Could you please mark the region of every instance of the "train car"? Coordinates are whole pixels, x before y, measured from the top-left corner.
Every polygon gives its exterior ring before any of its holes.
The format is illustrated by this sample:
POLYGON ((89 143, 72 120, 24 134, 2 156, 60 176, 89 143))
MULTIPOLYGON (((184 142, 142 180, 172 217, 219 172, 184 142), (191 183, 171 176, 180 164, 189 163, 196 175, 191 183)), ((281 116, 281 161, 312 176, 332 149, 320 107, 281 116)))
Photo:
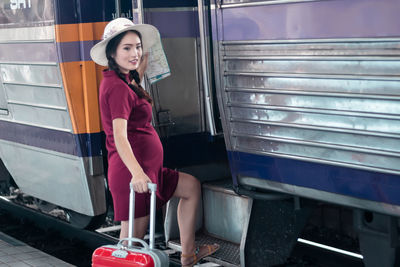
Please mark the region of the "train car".
MULTIPOLYGON (((109 203, 106 178, 107 166, 104 139, 99 117, 98 89, 104 68, 95 65, 89 54, 90 48, 101 39, 105 25, 114 18, 122 16, 138 21, 140 15, 133 1, 104 1, 100 3, 88 1, 28 0, 3 0, 0 7, 0 160, 0 187, 3 194, 10 194, 9 186, 18 187, 19 192, 32 197, 41 210, 48 211, 54 208, 62 208, 66 214, 66 219, 77 227, 94 228, 103 222, 109 203)), ((223 137, 209 138, 201 80, 202 73, 199 69, 196 27, 193 15, 196 3, 192 1, 180 7, 178 2, 168 4, 173 8, 178 8, 180 17, 188 21, 187 25, 182 24, 179 29, 161 30, 166 54, 178 49, 187 61, 169 55, 169 65, 173 73, 167 81, 162 81, 148 88, 155 99, 154 123, 165 143, 165 149, 178 156, 168 157, 169 165, 176 168, 200 163, 211 165, 226 159, 223 137), (186 149, 188 145, 197 151, 195 155, 186 149)), ((160 26, 156 16, 153 23, 160 26)), ((154 3, 149 4, 153 9, 154 3)))
POLYGON ((366 266, 395 266, 400 212, 399 184, 400 164, 399 128, 400 90, 399 69, 400 22, 397 18, 400 8, 400 1, 392 0, 316 1, 278 0, 274 1, 232 0, 216 1, 212 3, 211 9, 215 57, 214 64, 219 69, 215 78, 225 138, 234 185, 237 192, 253 196, 264 190, 332 203, 350 208, 354 215, 354 223, 358 233, 361 250, 366 266))
MULTIPOLYGON (((210 239, 220 243, 222 247, 213 260, 225 266, 271 266, 285 263, 311 214, 322 203, 331 203, 350 212, 352 219, 345 222, 355 231, 365 266, 394 266, 399 260, 398 235, 400 208, 399 188, 400 88, 399 70, 400 24, 397 15, 400 11, 400 0, 215 0, 205 1, 117 0, 113 1, 3 0, 0 8, 0 191, 14 184, 24 193, 33 197, 41 208, 59 207, 65 210, 69 221, 79 227, 96 227, 103 221, 108 207, 105 151, 97 100, 102 68, 94 64, 89 55, 90 48, 99 40, 107 22, 116 17, 127 17, 137 23, 144 22, 156 26, 159 30, 171 73, 169 77, 146 86, 154 99, 153 122, 164 144, 166 165, 192 173, 203 181, 203 201, 199 216, 197 240, 210 239)), ((165 240, 169 247, 179 250, 178 232, 174 215, 176 200, 168 202, 164 225, 165 240)))
POLYGON ((106 212, 105 186, 101 143, 102 137, 98 110, 96 69, 94 63, 90 60, 88 52, 94 41, 100 38, 106 19, 111 20, 111 13, 103 14, 100 10, 108 10, 104 4, 96 5, 96 9, 78 5, 74 2, 43 0, 1 1, 0 14, 0 68, 1 72, 0 99, 0 158, 7 171, 21 191, 38 199, 38 204, 44 209, 49 209, 55 205, 64 208, 70 221, 84 227, 94 222, 97 218, 101 219, 106 212), (79 12, 80 8, 86 7, 89 13, 79 12))

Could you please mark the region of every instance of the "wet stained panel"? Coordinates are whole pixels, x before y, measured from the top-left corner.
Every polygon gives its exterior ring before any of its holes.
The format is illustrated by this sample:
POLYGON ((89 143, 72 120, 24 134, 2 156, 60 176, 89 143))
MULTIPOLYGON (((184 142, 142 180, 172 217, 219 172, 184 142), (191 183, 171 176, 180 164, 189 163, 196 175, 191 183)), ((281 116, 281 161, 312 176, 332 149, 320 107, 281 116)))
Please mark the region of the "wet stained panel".
POLYGON ((225 42, 222 47, 225 52, 221 65, 224 69, 223 82, 224 89, 223 98, 229 110, 227 119, 230 141, 234 150, 251 153, 293 158, 338 165, 390 172, 400 173, 400 152, 397 145, 400 141, 400 81, 399 77, 400 55, 398 51, 400 41, 390 40, 386 42, 372 40, 346 43, 342 40, 335 42, 333 40, 307 41, 297 43, 281 41, 276 43, 259 41, 236 43, 225 42))

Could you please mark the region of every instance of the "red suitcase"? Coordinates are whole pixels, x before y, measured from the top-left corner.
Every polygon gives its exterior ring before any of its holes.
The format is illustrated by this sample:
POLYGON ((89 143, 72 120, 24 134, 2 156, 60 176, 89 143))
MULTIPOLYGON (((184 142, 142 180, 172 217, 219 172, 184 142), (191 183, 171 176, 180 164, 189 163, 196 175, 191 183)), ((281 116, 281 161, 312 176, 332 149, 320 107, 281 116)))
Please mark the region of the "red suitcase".
POLYGON ((156 207, 156 189, 157 185, 149 183, 148 186, 151 193, 150 229, 150 247, 142 239, 133 238, 134 216, 134 191, 131 185, 130 196, 129 225, 129 237, 125 239, 120 240, 117 245, 107 245, 96 249, 92 256, 92 267, 109 267, 113 266, 126 267, 138 266, 143 267, 169 267, 169 259, 167 254, 160 250, 154 249, 155 217, 156 207), (132 242, 140 243, 143 247, 132 246, 132 242), (128 246, 123 245, 123 241, 128 240, 128 246))

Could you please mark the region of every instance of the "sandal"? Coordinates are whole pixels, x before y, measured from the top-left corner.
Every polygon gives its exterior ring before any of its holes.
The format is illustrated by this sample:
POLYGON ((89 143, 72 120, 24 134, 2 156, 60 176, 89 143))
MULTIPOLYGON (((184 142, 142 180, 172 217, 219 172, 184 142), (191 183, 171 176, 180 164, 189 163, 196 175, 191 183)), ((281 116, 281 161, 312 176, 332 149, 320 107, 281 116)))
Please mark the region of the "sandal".
POLYGON ((214 253, 218 250, 220 246, 218 244, 215 244, 211 245, 204 245, 197 247, 194 253, 189 255, 183 254, 181 254, 181 258, 186 258, 186 259, 190 258, 193 259, 189 262, 185 264, 182 264, 182 267, 192 267, 202 259, 214 253))

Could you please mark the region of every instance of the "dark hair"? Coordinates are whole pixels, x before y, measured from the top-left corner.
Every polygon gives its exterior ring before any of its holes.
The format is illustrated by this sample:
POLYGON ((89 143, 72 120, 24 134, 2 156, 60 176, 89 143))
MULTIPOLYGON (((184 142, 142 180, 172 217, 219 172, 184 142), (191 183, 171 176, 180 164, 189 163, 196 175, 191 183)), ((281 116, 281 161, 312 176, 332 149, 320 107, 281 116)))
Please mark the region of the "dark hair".
MULTIPOLYGON (((120 70, 118 65, 115 60, 112 56, 116 53, 117 46, 118 46, 122 39, 128 32, 128 30, 118 35, 109 41, 106 47, 106 56, 108 61, 108 65, 109 69, 115 71, 119 78, 123 80, 136 94, 139 98, 143 98, 151 104, 153 103, 151 96, 146 92, 140 84, 140 80, 139 73, 135 70, 129 71, 129 78, 135 80, 137 86, 127 82, 124 74, 120 70)), ((129 31, 133 32, 138 35, 140 40, 142 40, 141 34, 138 31, 132 30, 129 31)))

